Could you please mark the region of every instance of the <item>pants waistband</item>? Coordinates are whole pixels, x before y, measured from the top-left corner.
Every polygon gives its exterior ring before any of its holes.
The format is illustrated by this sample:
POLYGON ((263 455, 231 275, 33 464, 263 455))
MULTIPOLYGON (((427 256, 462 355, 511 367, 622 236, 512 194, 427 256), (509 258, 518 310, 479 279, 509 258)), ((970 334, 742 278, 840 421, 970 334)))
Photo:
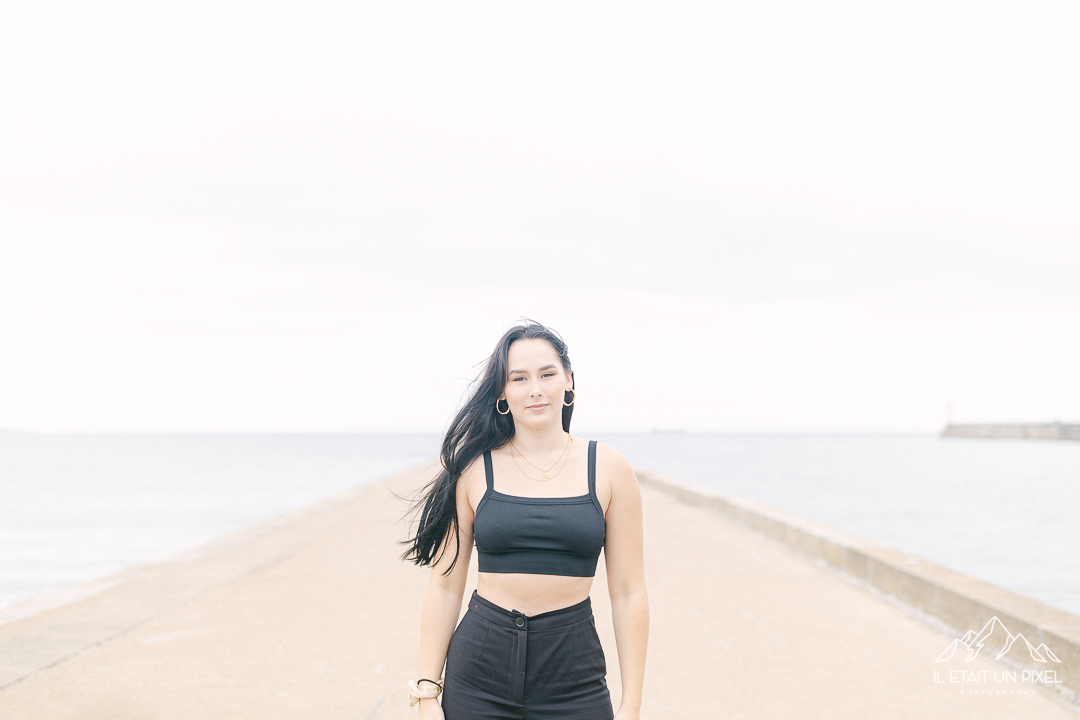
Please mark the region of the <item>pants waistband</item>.
POLYGON ((478 595, 475 589, 469 601, 469 610, 491 622, 516 630, 544 630, 567 626, 592 617, 591 597, 574 605, 530 616, 515 610, 507 610, 478 595))

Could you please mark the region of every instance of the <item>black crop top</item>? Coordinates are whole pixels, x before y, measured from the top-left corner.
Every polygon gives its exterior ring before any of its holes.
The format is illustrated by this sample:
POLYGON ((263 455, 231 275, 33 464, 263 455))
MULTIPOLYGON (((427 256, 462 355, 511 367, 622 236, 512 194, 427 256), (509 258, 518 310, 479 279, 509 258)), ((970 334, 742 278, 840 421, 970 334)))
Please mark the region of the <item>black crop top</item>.
POLYGON ((493 472, 490 452, 484 452, 487 489, 477 508, 474 518, 473 534, 478 556, 479 572, 541 574, 567 576, 593 577, 606 534, 606 523, 595 489, 596 441, 590 441, 588 449, 588 494, 574 497, 536 498, 505 495, 494 490, 493 472))

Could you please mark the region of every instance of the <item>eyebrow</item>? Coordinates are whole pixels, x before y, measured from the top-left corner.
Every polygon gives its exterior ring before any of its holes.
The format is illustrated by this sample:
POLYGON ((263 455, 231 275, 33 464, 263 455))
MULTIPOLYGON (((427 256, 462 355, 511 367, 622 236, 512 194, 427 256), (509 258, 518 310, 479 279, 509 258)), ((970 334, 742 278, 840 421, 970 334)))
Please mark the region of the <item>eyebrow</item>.
MULTIPOLYGON (((541 372, 551 369, 556 369, 558 365, 552 364, 543 367, 538 370, 541 372)), ((520 370, 514 369, 516 370, 510 370, 508 374, 523 373, 528 372, 524 370, 520 370)))

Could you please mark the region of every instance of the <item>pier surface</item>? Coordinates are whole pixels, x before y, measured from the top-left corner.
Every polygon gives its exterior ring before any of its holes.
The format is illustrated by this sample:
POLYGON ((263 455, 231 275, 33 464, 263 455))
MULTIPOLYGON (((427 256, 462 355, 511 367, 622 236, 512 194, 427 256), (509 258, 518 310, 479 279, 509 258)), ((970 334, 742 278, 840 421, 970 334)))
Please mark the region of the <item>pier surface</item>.
MULTIPOLYGON (((229 537, 198 552, 120 575, 112 587, 83 600, 0 625, 0 718, 7 720, 335 719, 370 720, 416 717, 406 700, 406 683, 418 667, 419 611, 428 572, 399 561, 403 505, 392 493, 407 494, 431 475, 430 467, 409 472, 229 537)), ((954 639, 806 559, 704 507, 685 502, 655 486, 644 485, 646 560, 652 625, 642 719, 785 718, 947 718, 1073 720, 1078 716, 1043 688, 953 681, 956 670, 986 679, 1004 668, 981 656, 969 663, 935 663, 954 639)), ((597 624, 609 661, 609 680, 617 708, 619 693, 618 664, 601 561, 593 593, 597 624)))

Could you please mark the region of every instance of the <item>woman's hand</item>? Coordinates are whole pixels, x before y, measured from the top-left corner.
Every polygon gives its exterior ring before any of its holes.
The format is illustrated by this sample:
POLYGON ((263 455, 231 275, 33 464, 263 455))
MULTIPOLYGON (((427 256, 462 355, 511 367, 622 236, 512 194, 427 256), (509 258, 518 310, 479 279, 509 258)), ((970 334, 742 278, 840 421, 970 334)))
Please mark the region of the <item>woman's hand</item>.
POLYGON ((614 717, 614 720, 639 720, 640 714, 639 710, 632 710, 621 707, 614 717))
POLYGON ((433 698, 419 700, 419 720, 444 720, 444 714, 437 699, 433 698))

